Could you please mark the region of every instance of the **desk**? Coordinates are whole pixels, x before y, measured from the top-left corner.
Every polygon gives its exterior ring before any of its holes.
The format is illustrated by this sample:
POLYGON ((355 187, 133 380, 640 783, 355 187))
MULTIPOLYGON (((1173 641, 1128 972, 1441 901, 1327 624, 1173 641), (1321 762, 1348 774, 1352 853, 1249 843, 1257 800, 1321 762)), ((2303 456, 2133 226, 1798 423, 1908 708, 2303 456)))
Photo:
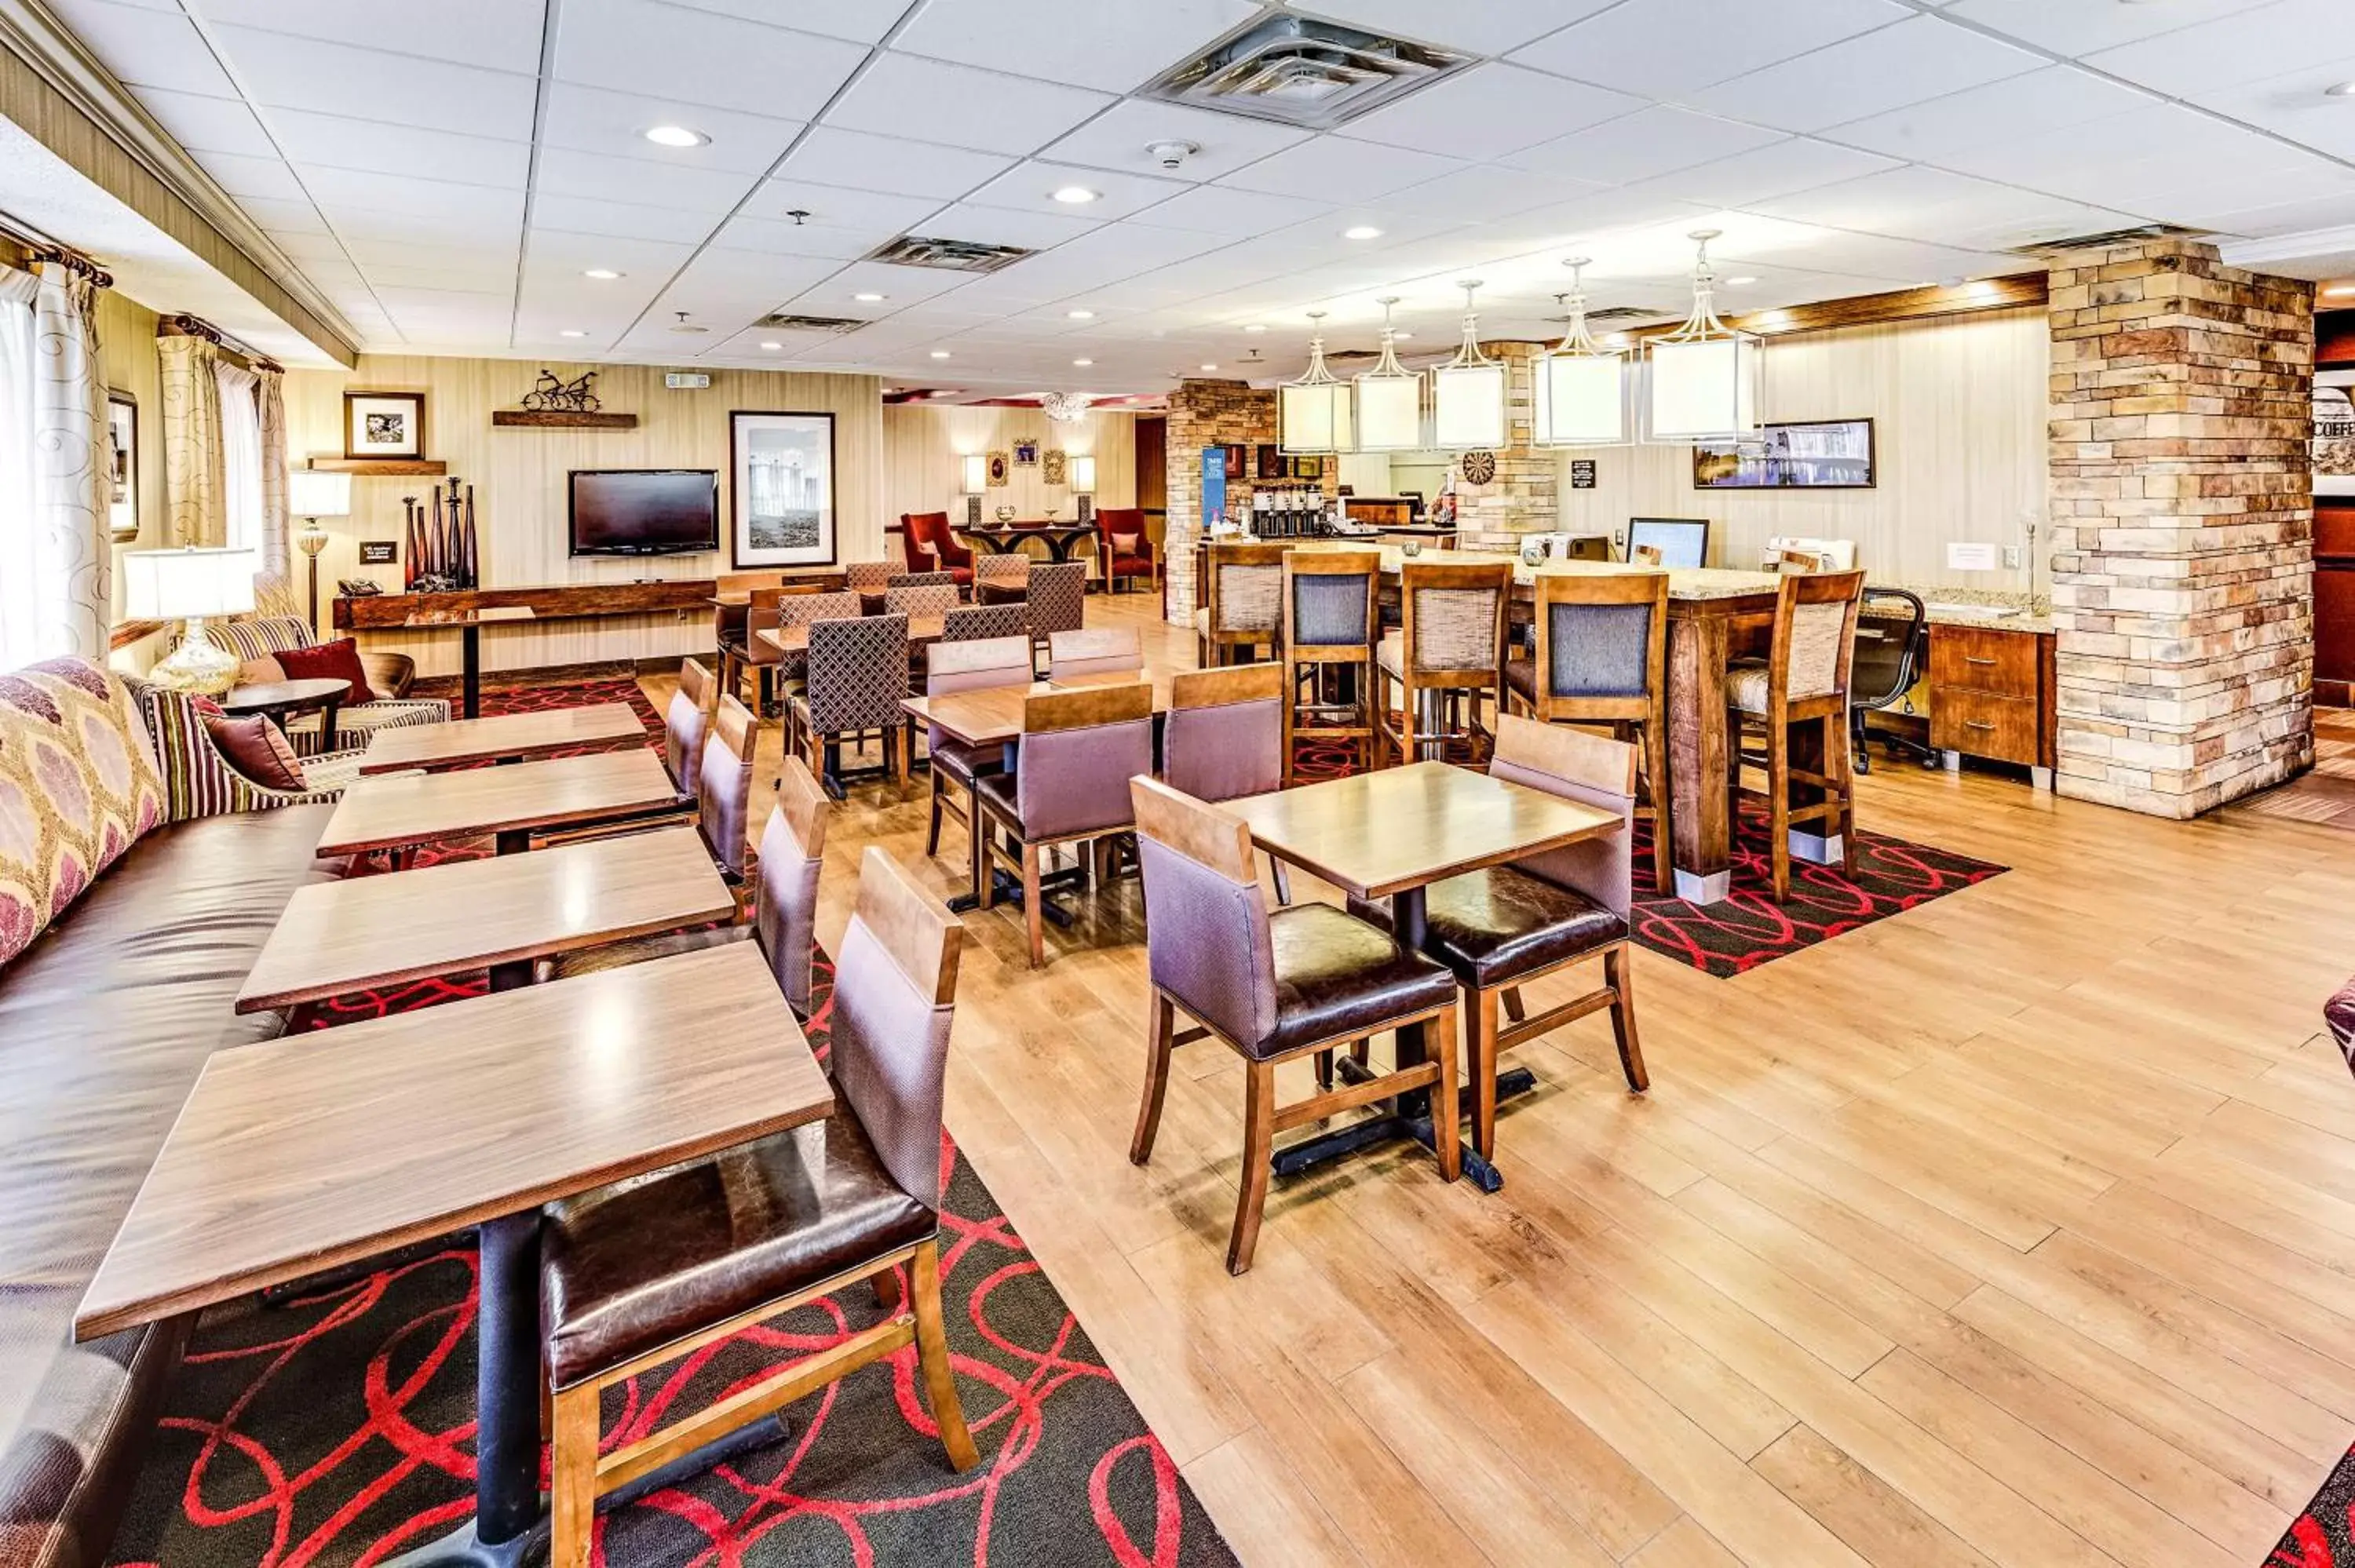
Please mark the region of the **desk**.
POLYGON ((464 718, 477 718, 480 709, 480 630, 483 624, 522 622, 535 620, 538 612, 528 605, 510 605, 459 610, 421 610, 400 622, 405 630, 421 630, 455 625, 462 630, 462 712, 464 718))
POLYGON ((644 744, 647 734, 635 710, 624 702, 453 721, 440 725, 400 726, 375 730, 358 768, 362 776, 415 769, 436 770, 479 762, 517 762, 581 746, 644 744))
POLYGON ((240 991, 235 1011, 247 1013, 487 967, 496 991, 527 985, 535 959, 734 916, 736 906, 695 829, 680 827, 501 857, 307 885, 296 891, 240 991))
POLYGON ((756 948, 747 942, 346 1027, 330 1046, 300 1037, 218 1053, 208 1060, 91 1282, 74 1323, 80 1341, 205 1307, 475 1224, 481 1225, 476 1516, 469 1529, 400 1561, 410 1563, 518 1563, 538 1531, 538 1213, 539 1205, 824 1118, 833 1107, 830 1089, 756 948))
POLYGON ((413 774, 360 779, 346 790, 322 836, 318 854, 344 855, 421 843, 496 836, 499 855, 527 851, 531 831, 624 818, 677 806, 677 789, 660 758, 641 745, 631 750, 519 763, 508 767, 456 773, 413 774))

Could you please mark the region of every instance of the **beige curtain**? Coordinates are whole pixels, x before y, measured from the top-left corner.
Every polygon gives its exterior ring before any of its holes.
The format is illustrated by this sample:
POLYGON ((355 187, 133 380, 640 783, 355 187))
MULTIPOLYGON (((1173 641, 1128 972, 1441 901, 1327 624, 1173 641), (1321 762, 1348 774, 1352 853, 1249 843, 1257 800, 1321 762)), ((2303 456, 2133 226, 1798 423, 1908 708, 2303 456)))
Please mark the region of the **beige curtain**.
POLYGON ((288 495, 288 446, 282 370, 265 365, 256 366, 261 444, 261 514, 260 577, 292 580, 292 553, 288 495))
POLYGON ((91 279, 60 264, 44 262, 31 275, 0 267, 0 299, 12 313, 4 367, 10 383, 0 403, 9 431, 5 446, 8 467, 15 471, 0 530, 0 648, 9 665, 67 654, 103 662, 110 647, 112 544, 107 517, 109 451, 91 279))
POLYGON ((161 368, 167 512, 170 539, 178 546, 219 546, 227 542, 227 516, 217 345, 198 336, 160 335, 157 342, 161 368))

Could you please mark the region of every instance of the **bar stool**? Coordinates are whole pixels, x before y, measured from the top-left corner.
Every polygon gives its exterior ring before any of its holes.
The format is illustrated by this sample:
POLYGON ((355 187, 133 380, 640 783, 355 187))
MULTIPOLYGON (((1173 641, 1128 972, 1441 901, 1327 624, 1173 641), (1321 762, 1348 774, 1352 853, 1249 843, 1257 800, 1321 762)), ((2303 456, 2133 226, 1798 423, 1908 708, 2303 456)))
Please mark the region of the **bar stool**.
POLYGON ((1766 775, 1773 888, 1777 904, 1789 898, 1792 824, 1818 821, 1827 855, 1837 841, 1844 872, 1854 874, 1854 782, 1848 714, 1855 632, 1866 574, 1859 572, 1785 572, 1779 582, 1770 654, 1766 662, 1745 661, 1730 667, 1725 689, 1734 741, 1729 748, 1729 785, 1737 810, 1744 765, 1762 768, 1766 775))
POLYGON ((1535 658, 1508 661, 1505 675, 1512 709, 1550 724, 1608 726, 1615 738, 1638 746, 1643 773, 1636 817, 1653 822, 1655 890, 1667 895, 1674 887, 1669 807, 1666 670, 1668 584, 1666 572, 1597 574, 1540 571, 1534 588, 1535 658))
POLYGON ((1233 650, 1247 650, 1246 662, 1256 661, 1259 648, 1278 642, 1281 637, 1283 586, 1282 564, 1290 547, 1280 543, 1219 541, 1205 545, 1201 555, 1207 580, 1203 587, 1203 600, 1195 616, 1199 667, 1231 663, 1233 650))
POLYGON ((1476 705, 1482 693, 1497 699, 1501 712, 1507 625, 1512 587, 1513 563, 1425 563, 1407 559, 1401 569, 1401 626, 1383 638, 1377 650, 1379 701, 1376 719, 1375 764, 1383 766, 1384 741, 1395 748, 1401 762, 1418 760, 1427 747, 1443 758, 1449 740, 1480 733, 1476 705), (1442 715, 1442 703, 1459 694, 1473 697, 1476 711, 1466 731, 1450 730, 1442 715), (1392 682, 1401 687, 1401 706, 1391 708, 1388 688, 1392 682))
POLYGON ((1289 788, 1295 775, 1295 741, 1302 737, 1348 740, 1361 769, 1372 768, 1374 690, 1373 651, 1377 634, 1380 558, 1379 551, 1286 550, 1283 563, 1281 646, 1285 682, 1283 784, 1289 788), (1327 688, 1337 681, 1346 682, 1350 700, 1329 701, 1327 688), (1305 704, 1300 694, 1305 681, 1315 688, 1305 704))

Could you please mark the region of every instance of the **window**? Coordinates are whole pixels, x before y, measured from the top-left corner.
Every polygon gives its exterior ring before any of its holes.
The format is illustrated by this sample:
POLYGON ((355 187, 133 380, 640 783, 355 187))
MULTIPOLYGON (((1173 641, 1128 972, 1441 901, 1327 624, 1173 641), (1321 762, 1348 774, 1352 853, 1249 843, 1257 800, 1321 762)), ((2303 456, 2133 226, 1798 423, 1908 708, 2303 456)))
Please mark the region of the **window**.
POLYGON ((222 429, 224 501, 227 546, 233 549, 259 549, 262 542, 262 448, 259 403, 259 377, 249 369, 222 361, 217 367, 222 429))
POLYGON ((0 670, 15 669, 39 658, 39 629, 43 620, 37 541, 38 497, 35 439, 37 419, 34 301, 37 285, 31 273, 0 267, 0 670))

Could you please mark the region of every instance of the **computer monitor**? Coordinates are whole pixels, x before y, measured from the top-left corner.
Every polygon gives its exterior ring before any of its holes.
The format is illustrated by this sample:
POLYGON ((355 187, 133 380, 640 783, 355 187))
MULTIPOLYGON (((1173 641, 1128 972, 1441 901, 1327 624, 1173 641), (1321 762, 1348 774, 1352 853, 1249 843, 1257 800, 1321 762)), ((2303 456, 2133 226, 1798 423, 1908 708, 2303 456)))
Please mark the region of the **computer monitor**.
POLYGON ((1700 568, 1706 565, 1709 525, 1708 519, 1689 519, 1631 517, 1627 535, 1627 559, 1634 560, 1639 548, 1647 546, 1659 550, 1661 566, 1676 568, 1700 568))

